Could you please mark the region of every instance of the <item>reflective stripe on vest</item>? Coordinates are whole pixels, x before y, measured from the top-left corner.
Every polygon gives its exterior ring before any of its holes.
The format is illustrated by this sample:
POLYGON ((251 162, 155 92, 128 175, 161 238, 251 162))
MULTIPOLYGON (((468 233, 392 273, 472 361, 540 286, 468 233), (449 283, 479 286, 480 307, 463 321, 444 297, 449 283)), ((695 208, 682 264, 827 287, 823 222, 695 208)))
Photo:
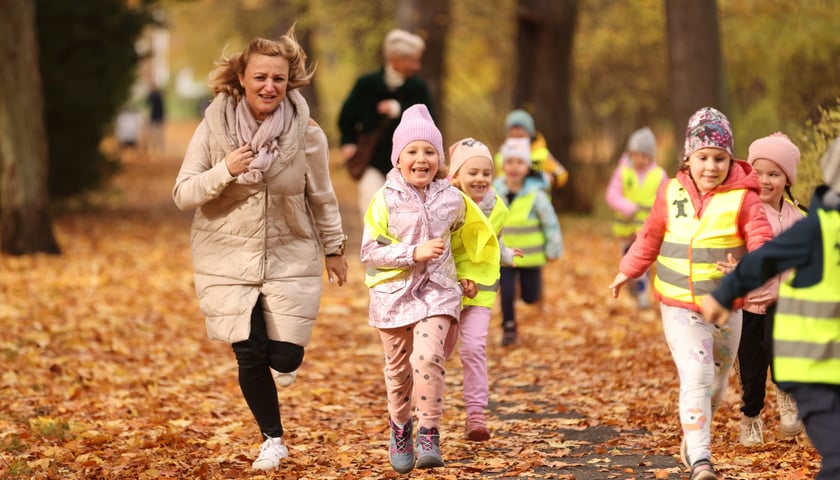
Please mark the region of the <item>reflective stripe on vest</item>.
MULTIPOLYGON (((399 242, 399 240, 389 235, 387 230, 388 224, 388 211, 384 196, 384 186, 375 193, 366 213, 364 219, 364 224, 370 228, 373 238, 379 243, 383 245, 389 245, 393 243, 399 242)), ((398 268, 378 267, 367 265, 365 272, 365 283, 368 288, 387 281, 393 281, 408 276, 409 272, 408 268, 398 268)))
POLYGON ((639 183, 638 176, 632 166, 624 165, 620 173, 624 197, 638 206, 638 210, 633 219, 626 219, 616 213, 614 218, 613 233, 619 237, 628 237, 640 229, 649 214, 655 199, 657 191, 665 174, 664 170, 658 167, 653 168, 645 177, 643 182, 639 183))
POLYGON ((823 242, 823 273, 821 281, 813 286, 801 288, 792 287, 795 274, 780 285, 778 304, 774 322, 773 337, 774 361, 773 370, 776 381, 831 384, 840 386, 840 212, 817 210, 823 242))
POLYGON ((710 293, 719 283, 723 275, 717 268, 716 261, 726 261, 730 252, 738 260, 746 251, 744 241, 738 233, 738 217, 746 190, 738 189, 714 194, 705 209, 702 217, 698 219, 689 195, 675 178, 668 183, 666 194, 666 202, 668 214, 666 230, 657 260, 654 288, 663 296, 685 303, 693 303, 699 306, 701 296, 710 293))
POLYGON ((537 191, 533 191, 525 195, 517 195, 509 207, 509 217, 505 225, 502 238, 506 246, 510 248, 520 248, 525 256, 514 258, 514 266, 521 267, 530 267, 541 266, 546 263, 545 249, 546 239, 538 218, 531 215, 537 191))

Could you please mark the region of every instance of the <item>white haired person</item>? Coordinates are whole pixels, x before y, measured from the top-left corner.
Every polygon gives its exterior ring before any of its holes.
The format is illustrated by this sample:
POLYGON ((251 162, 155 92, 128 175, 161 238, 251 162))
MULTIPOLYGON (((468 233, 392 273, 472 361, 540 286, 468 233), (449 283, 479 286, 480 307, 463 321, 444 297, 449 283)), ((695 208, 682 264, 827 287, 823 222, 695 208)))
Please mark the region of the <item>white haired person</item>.
POLYGON ((421 60, 426 43, 418 36, 401 29, 394 29, 387 34, 383 43, 384 64, 380 69, 364 74, 358 78, 344 102, 339 115, 338 123, 340 134, 341 154, 351 176, 357 181, 359 213, 363 216, 375 192, 385 184, 385 177, 391 168, 392 137, 403 112, 412 105, 421 104, 426 106, 434 119, 435 113, 428 85, 416 75, 421 67, 421 60))

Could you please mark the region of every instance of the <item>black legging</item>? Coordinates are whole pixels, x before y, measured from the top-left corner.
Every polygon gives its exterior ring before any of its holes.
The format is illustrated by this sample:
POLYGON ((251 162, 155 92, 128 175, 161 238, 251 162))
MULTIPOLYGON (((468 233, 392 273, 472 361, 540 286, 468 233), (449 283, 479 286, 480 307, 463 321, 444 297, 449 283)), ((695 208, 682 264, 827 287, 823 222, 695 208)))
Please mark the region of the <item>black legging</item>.
POLYGON ((251 313, 251 329, 249 339, 245 341, 234 343, 232 347, 238 364, 240 389, 263 434, 269 437, 281 437, 283 432, 276 387, 269 367, 284 373, 294 371, 301 365, 304 354, 304 347, 292 343, 269 340, 267 336, 264 315, 259 298, 251 313))
POLYGON ((767 373, 772 357, 772 334, 775 305, 768 308, 765 314, 756 314, 743 310, 742 331, 738 351, 739 370, 743 404, 741 410, 745 416, 754 417, 760 413, 764 406, 765 400, 767 373))
POLYGON ((520 285, 519 292, 521 297, 524 302, 528 304, 534 304, 540 299, 542 292, 542 271, 541 267, 502 267, 500 277, 500 289, 503 325, 510 329, 514 329, 516 322, 514 305, 516 297, 516 281, 518 276, 520 285))

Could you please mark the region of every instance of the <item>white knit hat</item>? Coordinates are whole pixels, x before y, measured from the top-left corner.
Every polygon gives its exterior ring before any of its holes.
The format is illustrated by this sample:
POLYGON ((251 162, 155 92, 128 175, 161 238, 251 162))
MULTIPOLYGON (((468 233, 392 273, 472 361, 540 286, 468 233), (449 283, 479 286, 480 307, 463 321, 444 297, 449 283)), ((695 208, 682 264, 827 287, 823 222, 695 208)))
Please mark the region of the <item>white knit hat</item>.
POLYGON ((526 161, 529 167, 532 165, 531 156, 531 148, 529 139, 525 138, 518 138, 510 137, 512 138, 507 138, 501 148, 502 158, 505 160, 509 158, 518 158, 526 161))
POLYGON ((385 36, 383 47, 383 52, 386 59, 393 55, 411 55, 424 52, 425 47, 425 43, 422 38, 407 31, 400 29, 393 29, 385 36))
POLYGON ((646 126, 633 132, 630 136, 627 143, 627 152, 639 152, 644 154, 651 158, 655 158, 656 150, 656 141, 654 133, 649 127, 646 126))

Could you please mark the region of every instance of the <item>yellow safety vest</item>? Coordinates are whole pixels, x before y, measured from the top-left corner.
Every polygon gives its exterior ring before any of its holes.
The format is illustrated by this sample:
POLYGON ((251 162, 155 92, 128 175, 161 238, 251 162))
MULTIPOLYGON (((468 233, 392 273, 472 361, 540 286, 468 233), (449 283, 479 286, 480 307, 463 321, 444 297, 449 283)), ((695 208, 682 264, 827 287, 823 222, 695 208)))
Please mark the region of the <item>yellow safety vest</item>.
POLYGON ((637 172, 630 166, 624 165, 621 171, 621 179, 624 197, 639 207, 633 219, 625 219, 616 213, 613 224, 613 232, 615 236, 623 238, 629 237, 641 228, 649 214, 655 199, 657 191, 665 174, 664 169, 657 167, 653 168, 646 176, 643 182, 639 184, 637 172))
POLYGON ((822 235, 823 263, 823 275, 820 282, 809 287, 797 288, 793 286, 794 275, 780 285, 779 296, 773 330, 773 374, 777 382, 815 383, 840 385, 840 213, 836 211, 817 210, 822 235))
MULTIPOLYGON (((476 204, 474 211, 480 213, 485 222, 476 222, 475 227, 479 230, 476 247, 469 250, 482 252, 481 258, 471 259, 467 249, 462 248, 461 244, 466 241, 469 230, 465 221, 465 227, 452 235, 452 249, 459 280, 465 278, 475 281, 478 291, 474 298, 463 297, 463 306, 481 306, 489 308, 493 307, 499 286, 500 270, 500 248, 497 235, 501 232, 508 215, 508 210, 501 198, 496 195, 496 203, 488 219, 476 204), (491 232, 494 238, 482 239, 487 232, 491 232), (488 258, 495 254, 495 258, 488 258)), ((468 211, 473 209, 470 205, 471 200, 467 199, 468 211)))
POLYGON ((746 253, 745 244, 738 231, 738 217, 746 190, 738 189, 715 194, 705 208, 702 218, 698 218, 688 193, 676 179, 671 179, 667 186, 666 203, 668 210, 667 225, 657 260, 654 288, 664 297, 687 303, 700 304, 701 296, 709 293, 719 284, 723 274, 717 268, 716 262, 725 260, 730 252, 737 260, 746 253))
MULTIPOLYGON (((499 243, 496 234, 488 220, 481 210, 474 202, 464 195, 466 207, 464 225, 451 234, 450 241, 453 257, 457 254, 476 264, 495 263, 495 270, 498 278, 500 255, 499 243)), ((369 206, 364 219, 365 225, 370 228, 372 238, 381 244, 388 245, 401 241, 388 233, 388 211, 384 196, 384 186, 374 196, 369 206)), ((365 283, 369 288, 388 281, 393 281, 408 276, 411 267, 378 267, 367 265, 366 270, 365 283)), ((464 278, 459 274, 458 278, 464 278)))
POLYGON ((514 258, 514 267, 532 267, 541 266, 546 263, 545 247, 546 239, 538 218, 532 218, 531 213, 537 193, 537 191, 533 191, 527 194, 516 196, 509 206, 509 215, 502 236, 505 246, 512 248, 520 248, 525 256, 514 258))

